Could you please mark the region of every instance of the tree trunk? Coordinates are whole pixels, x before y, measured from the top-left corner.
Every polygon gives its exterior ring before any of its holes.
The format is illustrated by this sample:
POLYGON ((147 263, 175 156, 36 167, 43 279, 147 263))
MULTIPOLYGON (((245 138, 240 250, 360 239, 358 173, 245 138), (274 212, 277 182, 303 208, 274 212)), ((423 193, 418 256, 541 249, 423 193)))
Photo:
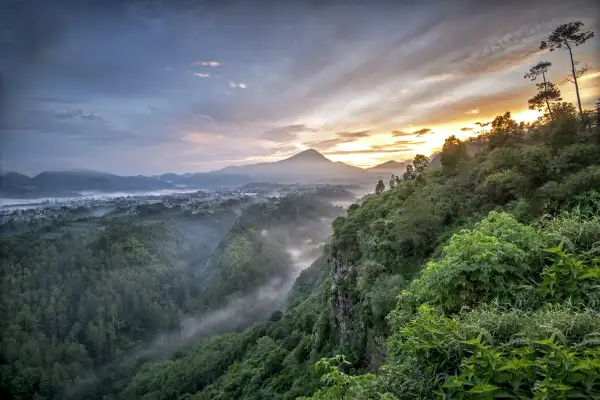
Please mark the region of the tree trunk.
MULTIPOLYGON (((547 100, 547 97, 545 101, 548 109, 548 111, 552 122, 554 120, 553 115, 548 99, 547 100)), ((548 91, 547 86, 546 76, 545 78, 545 73, 542 72, 543 79, 544 83, 544 88, 547 94, 548 91)))
POLYGON ((572 53, 572 50, 568 42, 565 42, 569 52, 572 69, 573 79, 574 85, 575 83, 576 94, 579 112, 580 113, 580 117, 583 117, 583 115, 580 97, 576 73, 575 66, 572 53))

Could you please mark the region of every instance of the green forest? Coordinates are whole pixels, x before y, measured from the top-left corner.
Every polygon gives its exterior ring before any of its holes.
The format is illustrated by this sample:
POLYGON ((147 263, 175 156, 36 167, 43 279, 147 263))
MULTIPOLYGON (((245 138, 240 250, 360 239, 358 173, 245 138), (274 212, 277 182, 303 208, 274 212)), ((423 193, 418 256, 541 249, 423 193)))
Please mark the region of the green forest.
POLYGON ((197 271, 177 257, 178 248, 190 245, 191 236, 181 243, 166 221, 149 223, 119 218, 98 221, 103 229, 76 231, 60 227, 54 232, 32 231, 2 239, 1 387, 7 396, 15 398, 187 399, 249 400, 268 399, 543 399, 600 398, 600 99, 594 111, 562 101, 558 88, 545 80, 550 63, 539 63, 525 77, 542 81, 528 106, 544 113, 534 123, 517 123, 508 112, 485 124, 467 140, 448 136, 440 154, 441 168, 429 167, 430 158, 418 154, 405 173, 374 184, 374 193, 332 220, 333 235, 323 247, 321 256, 298 276, 283 308, 228 332, 216 332, 149 360, 142 355, 126 358, 161 333, 179 330, 181 316, 218 308, 232 295, 247 293, 273 275, 284 274, 286 234, 277 235, 283 242, 263 240, 260 231, 336 215, 336 210, 320 200, 300 197, 249 206, 197 271), (116 359, 117 363, 98 377, 102 384, 77 392, 83 374, 116 359))
MULTIPOLYGON (((132 215, 116 213, 100 217, 80 217, 79 213, 44 223, 30 224, 29 230, 0 238, 1 282, 1 386, 4 398, 101 398, 106 394, 116 393, 142 361, 173 353, 190 339, 184 325, 212 310, 217 310, 233 299, 243 297, 273 278, 285 279, 289 274, 290 257, 284 248, 295 243, 291 240, 324 240, 321 218, 333 218, 342 212, 318 196, 293 196, 247 204, 237 217, 234 202, 222 202, 210 215, 190 216, 183 211, 161 211, 132 215), (260 232, 266 229, 278 233, 265 238, 260 232), (312 236, 299 231, 307 228, 312 236)), ((271 304, 255 304, 244 308, 244 317, 219 326, 202 327, 201 336, 216 332, 241 329, 254 321, 269 318, 271 304)))

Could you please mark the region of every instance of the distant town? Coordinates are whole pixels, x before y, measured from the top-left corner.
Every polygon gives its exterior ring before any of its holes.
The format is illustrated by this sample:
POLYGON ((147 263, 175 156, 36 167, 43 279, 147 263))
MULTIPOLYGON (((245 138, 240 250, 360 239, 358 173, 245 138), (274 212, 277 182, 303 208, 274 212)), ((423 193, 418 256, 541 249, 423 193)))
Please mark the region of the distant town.
POLYGON ((105 216, 139 215, 146 216, 166 212, 174 212, 196 217, 211 216, 226 209, 257 201, 272 201, 284 196, 319 194, 326 197, 333 202, 337 200, 344 206, 351 204, 364 189, 356 185, 315 185, 260 183, 250 183, 236 189, 227 189, 184 191, 165 191, 130 193, 83 193, 79 196, 32 199, 0 199, 0 234, 12 234, 26 228, 38 227, 65 219, 83 221, 105 216))

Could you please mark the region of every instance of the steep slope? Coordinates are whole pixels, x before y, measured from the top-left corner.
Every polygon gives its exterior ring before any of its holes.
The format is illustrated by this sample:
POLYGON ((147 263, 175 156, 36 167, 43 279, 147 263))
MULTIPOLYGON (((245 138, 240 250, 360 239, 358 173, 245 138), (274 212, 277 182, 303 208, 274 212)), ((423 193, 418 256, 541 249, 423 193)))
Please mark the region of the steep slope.
MULTIPOLYGON (((600 150, 600 132, 576 127, 577 135, 571 134, 578 123, 575 116, 567 116, 563 131, 545 125, 535 139, 518 130, 499 137, 501 144, 487 147, 475 157, 457 158, 466 155, 449 147, 447 169, 430 169, 348 209, 348 214, 333 221, 334 238, 322 255, 330 270, 324 283, 326 268, 312 268, 297 283, 297 289, 287 310, 241 334, 197 345, 181 359, 146 366, 131 382, 127 392, 132 398, 150 395, 161 399, 189 393, 191 399, 234 398, 290 399, 315 393, 314 399, 379 399, 387 391, 400 398, 432 398, 435 391, 480 393, 502 389, 513 390, 501 374, 495 377, 474 364, 491 361, 486 355, 499 354, 508 368, 510 360, 489 337, 502 346, 527 344, 527 364, 516 376, 527 376, 515 397, 533 398, 531 391, 553 382, 535 382, 537 374, 528 367, 530 361, 544 367, 543 352, 531 340, 544 339, 549 347, 557 343, 549 335, 554 331, 569 351, 579 352, 584 335, 593 335, 600 325, 596 312, 573 308, 599 298, 591 253, 596 254, 600 231, 597 221, 600 169, 596 155, 600 150), (556 246, 563 238, 579 256, 561 255, 556 264, 540 256, 545 246, 556 246), (563 265, 581 269, 578 280, 551 291, 541 281, 545 278, 570 275, 563 265), (490 303, 471 312, 478 302, 501 297, 511 306, 531 304, 531 308, 511 311, 490 303), (310 368, 317 360, 337 354, 345 354, 350 364, 323 361, 310 368), (539 215, 577 209, 552 220, 540 221, 539 215), (564 301, 570 302, 549 310, 538 307, 545 301, 564 301), (469 370, 490 385, 480 387, 469 380, 469 370), (515 340, 505 334, 507 318, 518 323, 512 327, 515 340), (220 358, 227 367, 215 360, 222 348, 236 350, 220 358), (397 296, 408 289, 395 311, 397 296), (474 348, 480 350, 483 358, 473 358, 474 348), (157 386, 156 382, 174 382, 170 387, 157 386), (577 334, 568 328, 577 320, 577 334), (442 311, 460 315, 455 320, 442 311), (219 366, 207 372, 203 365, 219 366), (369 371, 378 375, 351 375, 369 371), (504 210, 514 214, 498 213, 491 210, 504 210)), ((562 382, 563 372, 553 369, 552 375, 562 382)), ((577 381, 577 390, 591 390, 577 381)), ((592 352, 596 361, 598 352, 596 344, 592 352)), ((586 370, 590 378, 597 372, 586 370)))

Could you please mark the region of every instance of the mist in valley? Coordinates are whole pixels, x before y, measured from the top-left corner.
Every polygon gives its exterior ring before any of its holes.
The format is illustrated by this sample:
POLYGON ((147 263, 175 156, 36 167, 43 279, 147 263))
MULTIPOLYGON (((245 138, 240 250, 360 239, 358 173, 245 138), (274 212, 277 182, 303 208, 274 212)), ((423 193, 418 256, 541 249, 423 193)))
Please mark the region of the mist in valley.
MULTIPOLYGON (((275 311, 285 309, 288 296, 301 272, 307 268, 322 254, 323 246, 331 235, 331 223, 334 216, 321 216, 317 218, 303 219, 301 223, 285 223, 275 222, 255 233, 264 244, 280 248, 285 255, 285 270, 280 274, 266 280, 243 296, 236 293, 230 294, 221 306, 200 313, 180 314, 178 328, 174 330, 160 332, 143 348, 121 357, 116 358, 94 370, 71 385, 65 394, 69 398, 80 398, 91 393, 95 393, 116 375, 125 375, 132 369, 145 362, 173 357, 177 352, 211 335, 241 330, 255 322, 267 320, 275 311)), ((210 258, 228 238, 244 212, 244 208, 235 208, 217 220, 209 219, 174 218, 169 221, 175 235, 175 240, 181 244, 177 258, 201 288, 211 282, 207 277, 220 271, 211 271, 215 266, 211 265, 210 258)), ((335 214, 339 214, 343 211, 339 206, 335 214)))

